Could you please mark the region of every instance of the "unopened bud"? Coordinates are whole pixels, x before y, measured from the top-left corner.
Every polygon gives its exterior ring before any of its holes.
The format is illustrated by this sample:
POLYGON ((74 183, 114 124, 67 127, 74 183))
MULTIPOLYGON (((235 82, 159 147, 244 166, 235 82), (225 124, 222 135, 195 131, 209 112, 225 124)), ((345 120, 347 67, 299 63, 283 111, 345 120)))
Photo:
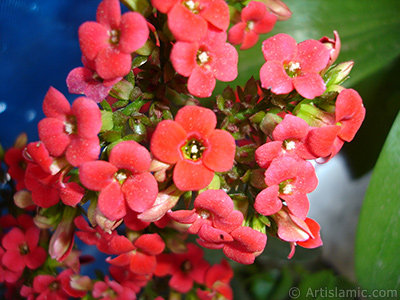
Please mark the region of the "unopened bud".
POLYGON ((283 21, 287 20, 291 17, 292 13, 288 7, 285 3, 279 0, 262 0, 263 4, 264 2, 268 9, 268 10, 277 16, 277 20, 279 21, 283 21))
POLYGON ((271 136, 273 131, 278 124, 282 121, 282 118, 275 113, 273 112, 268 112, 264 117, 260 123, 260 128, 267 136, 271 136))
POLYGON ((339 55, 341 48, 341 42, 338 34, 337 31, 334 31, 334 39, 332 39, 328 37, 322 37, 319 41, 325 45, 330 51, 330 58, 328 62, 328 67, 332 65, 336 60, 339 55))
POLYGON ((335 119, 334 114, 330 113, 327 112, 320 109, 311 103, 304 103, 298 105, 293 113, 296 116, 301 118, 307 122, 309 126, 317 127, 321 127, 327 125, 331 125, 335 123, 335 119))
POLYGON ((335 92, 338 88, 334 86, 338 86, 344 82, 348 77, 354 65, 354 61, 350 61, 346 62, 343 62, 329 69, 323 77, 326 84, 327 88, 325 92, 331 92, 334 88, 335 92))
POLYGON ((36 206, 32 199, 31 193, 29 191, 25 190, 21 190, 14 194, 14 202, 17 207, 24 209, 29 208, 31 205, 32 207, 36 206))

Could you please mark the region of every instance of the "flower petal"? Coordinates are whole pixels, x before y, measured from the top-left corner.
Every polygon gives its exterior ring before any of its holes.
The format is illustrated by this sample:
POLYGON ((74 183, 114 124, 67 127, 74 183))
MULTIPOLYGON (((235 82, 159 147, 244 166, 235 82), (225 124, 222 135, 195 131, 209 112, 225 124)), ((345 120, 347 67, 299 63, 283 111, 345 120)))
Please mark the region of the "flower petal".
POLYGON ((99 52, 96 58, 95 63, 96 71, 100 77, 106 80, 110 80, 118 77, 122 77, 126 75, 130 72, 132 59, 130 54, 123 53, 115 50, 111 48, 107 48, 99 52))
POLYGON ((82 184, 88 189, 96 191, 100 191, 112 182, 114 175, 118 170, 114 165, 108 162, 104 161, 94 161, 92 162, 87 162, 83 164, 79 168, 79 177, 82 184))
POLYGON ((284 61, 291 61, 297 52, 297 43, 294 38, 293 38, 287 34, 280 33, 264 41, 262 45, 262 50, 264 57, 266 61, 275 61, 279 62, 283 64, 284 61))
POLYGON ((195 162, 186 159, 178 162, 174 168, 173 177, 174 182, 177 187, 182 191, 199 190, 208 186, 211 182, 214 176, 214 172, 209 169, 203 165, 201 161, 195 162))
POLYGON ((121 13, 121 9, 120 4, 118 0, 103 0, 99 5, 96 14, 96 19, 99 23, 112 29, 118 28, 120 25, 121 13))
POLYGON ((194 42, 199 41, 206 34, 207 30, 207 21, 200 16, 193 13, 182 4, 178 2, 168 13, 168 26, 177 41, 181 41, 194 42))
POLYGON ((205 6, 200 11, 199 15, 214 26, 223 31, 225 31, 229 28, 230 20, 229 8, 226 2, 222 0, 218 0, 206 1, 203 0, 202 3, 205 6))
POLYGON ((179 110, 175 118, 175 121, 180 124, 187 133, 188 136, 192 133, 196 133, 205 138, 209 136, 213 133, 217 123, 216 116, 214 112, 210 109, 198 106, 185 106, 179 110))
POLYGON ((172 64, 177 73, 188 78, 192 72, 197 65, 196 57, 199 46, 197 42, 181 42, 177 41, 174 45, 171 51, 170 58, 172 64))
POLYGON ((311 72, 312 73, 318 73, 326 67, 330 57, 330 52, 327 47, 320 42, 315 40, 307 40, 298 44, 298 50, 296 58, 300 64, 302 72, 307 73, 311 72))
POLYGON ((44 114, 49 118, 57 118, 65 121, 67 115, 71 114, 71 107, 68 101, 64 95, 59 91, 53 87, 50 87, 45 96, 42 107, 44 114))
POLYGON ((142 275, 152 274, 156 267, 157 263, 156 258, 154 255, 149 255, 138 251, 133 255, 132 255, 130 263, 130 269, 133 273, 138 274, 144 274, 142 275))
POLYGON ((144 17, 140 14, 136 12, 128 12, 123 14, 121 19, 120 36, 119 44, 117 48, 122 52, 129 54, 137 50, 143 46, 146 42, 148 38, 149 34, 149 29, 146 21, 144 17))
POLYGON ((314 98, 323 94, 326 88, 325 84, 322 78, 319 74, 313 73, 309 73, 302 76, 294 77, 293 80, 293 84, 298 93, 305 98, 310 99, 314 99, 314 98))
POLYGON ((95 102, 90 99, 83 97, 79 97, 73 102, 72 106, 72 110, 77 120, 77 132, 79 136, 88 139, 95 137, 100 131, 102 125, 101 114, 100 110, 98 106, 95 102))
POLYGON ((187 137, 187 133, 180 124, 174 121, 170 120, 164 120, 159 123, 156 128, 152 136, 150 144, 150 148, 153 155, 159 160, 166 163, 171 164, 175 164, 181 157, 181 152, 180 148, 183 143, 187 137))
POLYGON ((235 155, 236 147, 235 140, 231 134, 224 130, 215 129, 209 137, 207 141, 207 146, 203 153, 202 159, 204 164, 210 169, 216 172, 226 172, 232 168, 235 155))
POLYGON ((72 139, 70 144, 67 149, 65 154, 68 162, 75 167, 79 167, 83 163, 96 160, 99 157, 100 151, 99 139, 97 135, 90 139, 80 138, 75 135, 72 139))
POLYGON ((98 200, 98 206, 100 210, 108 219, 113 220, 111 221, 120 219, 126 215, 125 199, 123 193, 122 193, 120 184, 117 182, 113 182, 101 190, 98 200))
POLYGON ((188 80, 188 91, 194 96, 202 98, 210 97, 215 87, 216 81, 214 77, 213 73, 212 73, 206 69, 199 66, 196 66, 193 70, 188 80))
POLYGON ((273 185, 261 191, 257 196, 255 200, 254 207, 257 212, 265 216, 268 216, 274 214, 279 211, 282 207, 282 201, 278 198, 279 192, 279 186, 277 185, 273 185))
POLYGON ((55 157, 60 156, 64 153, 67 147, 70 143, 70 135, 66 134, 64 121, 56 118, 43 118, 38 124, 38 128, 39 136, 40 140, 44 143, 50 154, 55 157))
POLYGON ((262 87, 266 89, 270 89, 273 93, 278 94, 286 94, 292 91, 294 86, 293 87, 292 79, 287 74, 281 63, 277 61, 268 61, 261 67, 260 72, 260 78, 262 87))
POLYGON ((121 188, 126 200, 128 205, 133 211, 138 212, 142 212, 151 207, 155 201, 158 193, 158 187, 157 182, 151 173, 146 172, 139 174, 135 175, 125 181, 121 188))
POLYGON ((88 60, 93 61, 101 50, 106 49, 110 47, 109 40, 109 36, 107 28, 99 23, 92 21, 88 21, 79 26, 78 30, 79 40, 80 45, 82 53, 88 60))
POLYGON ((109 156, 109 162, 116 166, 119 169, 126 169, 130 171, 135 174, 147 171, 150 167, 151 159, 150 155, 148 151, 145 147, 134 141, 124 141, 119 143, 113 147, 109 156))

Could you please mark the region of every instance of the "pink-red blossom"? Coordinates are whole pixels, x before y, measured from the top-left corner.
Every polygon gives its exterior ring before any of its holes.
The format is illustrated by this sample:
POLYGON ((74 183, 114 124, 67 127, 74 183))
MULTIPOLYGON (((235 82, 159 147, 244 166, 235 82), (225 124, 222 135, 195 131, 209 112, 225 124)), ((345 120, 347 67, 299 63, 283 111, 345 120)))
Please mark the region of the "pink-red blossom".
POLYGON ((47 257, 47 253, 45 249, 38 245, 40 232, 39 228, 33 226, 24 231, 17 227, 12 228, 3 238, 2 242, 5 252, 2 258, 2 263, 10 270, 16 272, 22 272, 27 267, 30 269, 36 269, 44 263, 47 257))
POLYGON ((232 168, 236 148, 234 138, 225 130, 215 129, 217 122, 215 114, 212 110, 206 108, 195 106, 185 106, 178 111, 174 121, 170 120, 164 120, 158 124, 152 137, 150 146, 152 154, 160 161, 170 164, 175 164, 173 175, 174 184, 182 191, 192 190, 199 190, 206 187, 212 180, 215 172, 225 172, 232 168))
POLYGON ((170 59, 173 66, 177 73, 188 78, 188 91, 193 95, 199 97, 209 97, 214 89, 217 79, 224 82, 233 80, 237 77, 238 71, 237 72, 238 55, 236 49, 230 44, 226 42, 226 33, 218 31, 214 28, 207 29, 207 36, 203 39, 197 42, 187 42, 179 41, 175 43, 172 49, 170 59))
POLYGON ((241 16, 241 22, 238 23, 231 27, 228 33, 228 40, 231 44, 236 45, 242 44, 240 48, 242 50, 248 49, 252 47, 257 43, 260 34, 264 34, 270 32, 273 28, 277 20, 277 16, 273 13, 269 12, 266 6, 263 2, 251 1, 247 6, 242 9, 241 16))
POLYGON ((84 162, 97 159, 100 153, 100 148, 98 134, 100 131, 102 123, 100 110, 96 103, 89 99, 84 97, 80 97, 75 100, 71 106, 63 94, 54 88, 52 86, 48 91, 43 102, 43 110, 46 117, 39 122, 38 126, 39 136, 52 156, 58 157, 64 155, 70 164, 74 166, 78 166, 84 162))
POLYGON ((110 80, 127 75, 131 69, 131 65, 132 59, 131 54, 143 46, 147 40, 149 35, 149 30, 145 18, 140 14, 136 12, 127 12, 121 15, 121 8, 118 0, 103 0, 98 7, 96 17, 97 22, 91 21, 87 21, 80 26, 78 32, 80 45, 83 55, 90 61, 94 61, 95 71, 102 78, 106 80, 110 80))
POLYGON ((206 34, 208 26, 214 26, 220 31, 225 32, 228 28, 230 21, 229 6, 222 0, 189 0, 185 1, 175 0, 151 0, 152 5, 160 12, 168 15, 168 26, 177 41, 182 41, 193 42, 200 41, 206 34))
POLYGON ((150 155, 146 148, 134 141, 123 141, 113 147, 110 153, 108 162, 102 160, 87 162, 81 165, 79 169, 79 176, 82 183, 86 188, 95 191, 99 191, 98 206, 100 210, 105 216, 111 220, 117 220, 124 217, 127 212, 127 204, 134 212, 142 212, 151 207, 157 197, 158 189, 157 183, 152 174, 148 171, 151 160, 150 155))
POLYGON ((305 219, 309 209, 309 203, 306 194, 311 192, 316 188, 318 181, 313 167, 310 162, 302 160, 297 160, 289 156, 285 156, 273 160, 268 168, 265 172, 264 177, 265 182, 268 187, 263 190, 257 195, 254 206, 257 212, 266 216, 271 215, 281 210, 283 205, 281 200, 284 200, 292 213, 302 219, 305 219))
POLYGON ((294 89, 305 98, 312 99, 323 94, 326 88, 324 81, 319 73, 327 66, 330 56, 330 51, 321 42, 314 40, 307 40, 298 44, 292 37, 286 34, 277 34, 263 42, 262 49, 266 63, 261 67, 260 74, 261 83, 263 88, 269 89, 276 94, 285 94, 289 93, 294 89))
POLYGON ((234 275, 231 267, 226 260, 222 260, 220 264, 216 264, 210 267, 207 271, 205 275, 205 285, 207 288, 207 290, 197 289, 197 296, 202 300, 207 300, 218 299, 221 294, 225 299, 231 300, 233 297, 233 293, 232 289, 229 284, 234 275))
POLYGON ((187 251, 183 253, 161 254, 157 256, 157 267, 154 273, 157 276, 162 276, 171 275, 171 279, 169 281, 169 285, 175 290, 181 293, 188 293, 192 288, 195 281, 198 284, 204 284, 205 274, 209 267, 209 263, 203 259, 203 250, 194 244, 188 242, 187 247, 187 251))

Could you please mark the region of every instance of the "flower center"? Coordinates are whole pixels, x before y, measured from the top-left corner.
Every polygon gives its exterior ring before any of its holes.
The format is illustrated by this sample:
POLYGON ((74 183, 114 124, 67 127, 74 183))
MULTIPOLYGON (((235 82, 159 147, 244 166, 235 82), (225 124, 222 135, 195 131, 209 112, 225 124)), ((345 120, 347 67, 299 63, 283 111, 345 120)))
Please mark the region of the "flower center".
POLYGON ((284 65, 285 70, 289 77, 294 78, 292 77, 296 77, 300 75, 301 75, 301 67, 299 62, 296 62, 292 61, 287 64, 284 65))
POLYGON ((296 147, 296 143, 294 141, 286 140, 285 140, 283 144, 285 149, 289 151, 292 150, 294 150, 296 147))
POLYGON ((49 289, 52 291, 58 291, 60 289, 60 285, 59 282, 53 281, 55 282, 53 282, 49 285, 49 289))
POLYGON ((125 181, 131 174, 131 172, 127 170, 123 169, 121 169, 116 172, 114 176, 117 181, 122 185, 125 181))
POLYGON ((196 58, 198 65, 202 66, 210 61, 210 57, 206 51, 203 51, 199 50, 197 54, 197 60, 196 58))
POLYGON ((66 122, 64 124, 64 129, 67 134, 73 134, 77 133, 77 121, 75 116, 68 116, 66 122))
POLYGON ((185 1, 184 0, 183 5, 193 13, 195 14, 199 14, 201 9, 200 10, 200 5, 199 3, 192 0, 188 0, 190 1, 185 1))
POLYGON ((192 265, 190 261, 189 260, 185 260, 181 265, 180 267, 181 269, 184 273, 188 273, 192 268, 192 265))
POLYGON ((110 37, 109 42, 114 45, 118 45, 120 37, 120 32, 119 30, 114 29, 110 31, 109 30, 109 35, 110 37))
POLYGON ((210 215, 210 212, 206 210, 202 210, 198 212, 198 215, 203 219, 208 219, 210 215))
POLYGON ((205 148, 202 143, 202 142, 195 139, 189 139, 186 144, 182 147, 182 151, 185 158, 188 159, 196 161, 202 157, 203 152, 205 149, 205 148))
POLYGON ((279 193, 286 195, 287 195, 291 194, 294 190, 294 185, 291 184, 292 179, 291 179, 283 181, 279 185, 279 193))
POLYGON ((254 29, 254 22, 253 21, 249 21, 248 23, 247 21, 247 25, 246 29, 250 31, 254 29))
POLYGON ((19 247, 19 250, 21 255, 25 255, 29 253, 29 248, 27 244, 25 242, 23 245, 22 243, 19 247))

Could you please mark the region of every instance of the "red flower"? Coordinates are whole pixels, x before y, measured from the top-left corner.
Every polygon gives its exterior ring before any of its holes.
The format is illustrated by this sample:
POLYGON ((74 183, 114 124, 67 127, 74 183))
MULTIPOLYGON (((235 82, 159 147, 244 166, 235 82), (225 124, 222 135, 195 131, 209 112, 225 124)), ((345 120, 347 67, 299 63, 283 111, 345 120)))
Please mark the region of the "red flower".
POLYGON ((194 244, 190 243, 187 246, 187 252, 183 253, 163 254, 157 255, 158 265, 155 271, 155 275, 160 276, 165 276, 168 274, 172 275, 172 276, 169 282, 170 287, 181 293, 188 293, 192 288, 194 283, 203 284, 205 274, 209 266, 208 262, 203 259, 203 250, 194 244))
POLYGON ((71 107, 64 95, 51 86, 45 97, 43 104, 43 110, 47 118, 42 119, 38 125, 39 136, 45 145, 51 155, 57 157, 65 154, 66 158, 71 165, 78 166, 84 162, 94 160, 98 158, 100 151, 99 140, 97 135, 100 131, 102 123, 100 110, 95 102, 85 97, 80 97, 75 100, 71 107))
POLYGON ((165 247, 165 243, 158 234, 154 233, 155 234, 141 234, 133 243, 124 236, 116 236, 111 239, 110 243, 111 249, 113 249, 115 254, 121 254, 115 258, 110 257, 105 260, 113 266, 129 266, 131 271, 136 274, 145 275, 151 275, 157 266, 157 261, 156 256, 163 252, 165 247))
POLYGON ((169 216, 176 221, 185 224, 192 224, 188 229, 189 233, 199 235, 200 239, 208 243, 213 243, 215 248, 222 248, 224 243, 233 240, 229 233, 241 225, 243 221, 243 216, 241 212, 234 209, 234 204, 232 200, 226 192, 222 190, 206 190, 197 196, 194 202, 194 209, 191 211, 185 211, 187 210, 170 212, 169 216))
POLYGON ((182 76, 189 77, 188 82, 188 89, 191 94, 198 97, 209 97, 214 89, 217 79, 221 81, 233 81, 237 76, 237 72, 238 55, 236 49, 230 44, 226 42, 226 33, 217 31, 214 29, 208 29, 207 37, 197 42, 185 42, 179 41, 175 43, 172 49, 170 59, 175 70, 182 76))
POLYGON ((281 210, 272 216, 276 223, 278 227, 277 234, 279 238, 283 240, 291 243, 291 251, 288 258, 290 258, 294 255, 295 249, 296 244, 306 248, 314 248, 318 247, 322 245, 322 241, 320 237, 320 227, 317 222, 309 218, 303 220, 295 216, 285 209, 281 210))
POLYGON ((142 47, 148 39, 149 31, 145 18, 140 14, 136 12, 126 12, 121 17, 121 8, 118 0, 104 0, 99 4, 96 16, 97 22, 91 21, 86 22, 81 25, 78 30, 80 46, 83 54, 89 61, 94 61, 95 69, 96 73, 102 78, 106 80, 110 80, 127 75, 131 69, 131 64, 132 60, 131 53, 142 47))
POLYGON ((240 48, 242 50, 248 49, 252 47, 257 43, 260 34, 264 34, 270 32, 273 28, 277 20, 277 16, 269 11, 264 3, 255 1, 251 1, 246 7, 244 7, 241 13, 241 22, 236 24, 229 30, 228 35, 228 41, 234 45, 242 44, 240 48))
POLYGON ((2 244, 6 252, 4 254, 2 258, 2 263, 10 270, 16 272, 22 272, 26 266, 30 269, 36 269, 42 265, 46 261, 47 255, 46 250, 38 245, 40 232, 39 228, 32 226, 24 232, 19 228, 14 227, 3 237, 2 244))
POLYGON ((165 120, 159 123, 155 130, 151 140, 151 151, 156 158, 161 161, 170 164, 176 164, 173 173, 173 179, 177 187, 181 190, 199 190, 207 186, 212 180, 215 172, 223 172, 227 171, 232 167, 236 148, 234 139, 227 131, 215 129, 217 121, 214 113, 210 109, 194 106, 186 106, 179 110, 174 121, 170 120, 165 120))
POLYGON ((233 298, 233 294, 232 289, 229 284, 230 280, 232 279, 234 274, 232 268, 226 260, 222 260, 220 264, 216 264, 210 267, 207 271, 205 275, 205 286, 210 290, 205 290, 197 289, 197 296, 202 300, 207 300, 218 299, 218 294, 222 295, 226 299, 230 300, 233 298))
POLYGON ((34 277, 33 284, 33 288, 34 292, 39 294, 38 299, 46 299, 65 300, 69 299, 70 295, 65 291, 70 288, 65 286, 69 283, 69 278, 73 273, 72 269, 65 270, 55 277, 51 275, 38 275, 34 277))
POLYGON ((278 34, 263 42, 263 47, 262 49, 266 62, 262 67, 260 71, 260 79, 263 88, 269 89, 276 94, 286 94, 296 89, 299 94, 305 98, 312 99, 323 94, 326 88, 323 80, 319 73, 327 66, 330 56, 330 51, 321 42, 314 40, 307 40, 298 44, 292 37, 286 34, 278 34))
POLYGON ((83 56, 82 60, 85 67, 78 67, 71 70, 67 77, 66 81, 68 88, 69 92, 75 94, 85 94, 89 98, 98 103, 107 97, 114 84, 120 81, 123 77, 116 77, 115 79, 107 80, 103 80, 95 71, 95 67, 94 63, 89 61, 83 56))
POLYGON ((136 300, 136 294, 134 290, 128 285, 121 284, 115 281, 110 280, 109 276, 105 276, 104 281, 98 281, 94 284, 92 293, 94 298, 104 300, 129 300, 127 299, 136 300))
POLYGON ((203 38, 206 34, 209 24, 213 25, 220 31, 226 31, 230 23, 229 6, 222 0, 190 0, 186 1, 174 0, 151 0, 152 5, 159 11, 165 14, 168 14, 168 26, 177 41, 196 42, 203 38))
POLYGON ((252 264, 257 256, 261 254, 265 247, 267 242, 267 237, 265 234, 246 226, 242 226, 237 228, 230 233, 234 241, 225 243, 223 250, 224 254, 229 258, 237 262, 244 264, 252 264))
POLYGON ((116 231, 112 231, 112 233, 108 233, 103 230, 100 226, 96 226, 93 228, 89 226, 84 217, 80 215, 74 219, 74 225, 81 231, 76 231, 75 233, 78 237, 80 239, 84 242, 89 245, 96 245, 99 251, 108 254, 114 254, 110 246, 109 242, 117 233, 116 231))
POLYGON ((148 170, 149 169, 151 160, 150 155, 146 148, 134 141, 123 141, 115 146, 111 151, 109 157, 109 162, 103 161, 98 161, 86 162, 79 167, 79 176, 82 183, 86 188, 95 191, 100 191, 98 202, 98 206, 100 210, 105 216, 111 220, 117 220, 125 216, 127 211, 126 204, 135 212, 142 212, 152 206, 158 194, 158 188, 156 180, 148 170))
POLYGON ((308 150, 305 142, 310 128, 306 121, 298 117, 288 114, 286 114, 283 120, 277 125, 272 133, 273 141, 269 141, 258 148, 255 153, 256 161, 261 168, 267 168, 272 160, 278 157, 289 156, 296 158, 309 159, 316 158, 308 150))
POLYGON ((310 162, 302 160, 297 160, 291 157, 281 157, 273 160, 265 173, 265 182, 268 187, 260 192, 256 198, 254 206, 257 212, 266 216, 274 214, 282 208, 282 199, 286 202, 288 207, 293 214, 304 220, 309 210, 309 203, 306 194, 311 192, 316 188, 318 181, 313 167, 310 162))
POLYGON ((17 191, 25 188, 24 179, 26 167, 27 165, 23 157, 23 149, 14 147, 7 150, 4 156, 4 160, 5 162, 8 166, 9 167, 8 172, 12 179, 13 179, 17 182, 16 187, 17 191))

